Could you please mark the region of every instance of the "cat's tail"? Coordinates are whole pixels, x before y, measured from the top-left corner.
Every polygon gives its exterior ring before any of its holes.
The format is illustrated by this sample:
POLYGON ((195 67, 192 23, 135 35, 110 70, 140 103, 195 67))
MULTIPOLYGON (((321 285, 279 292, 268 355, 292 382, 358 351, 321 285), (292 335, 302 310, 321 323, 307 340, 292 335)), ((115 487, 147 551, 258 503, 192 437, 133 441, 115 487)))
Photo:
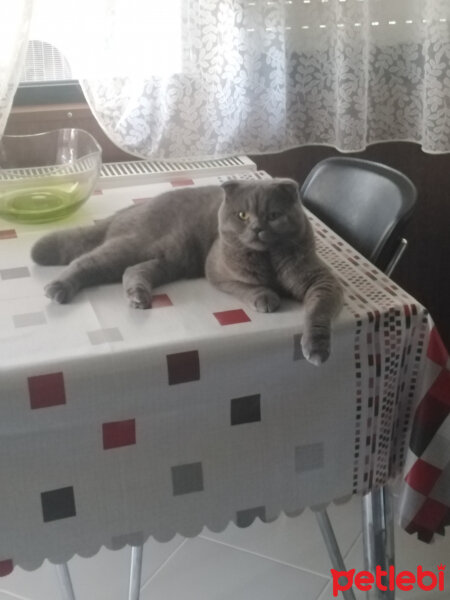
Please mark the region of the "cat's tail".
POLYGON ((99 246, 104 240, 111 219, 106 219, 96 224, 90 226, 58 231, 46 235, 37 241, 32 248, 31 253, 32 258, 38 265, 66 265, 79 256, 99 246))

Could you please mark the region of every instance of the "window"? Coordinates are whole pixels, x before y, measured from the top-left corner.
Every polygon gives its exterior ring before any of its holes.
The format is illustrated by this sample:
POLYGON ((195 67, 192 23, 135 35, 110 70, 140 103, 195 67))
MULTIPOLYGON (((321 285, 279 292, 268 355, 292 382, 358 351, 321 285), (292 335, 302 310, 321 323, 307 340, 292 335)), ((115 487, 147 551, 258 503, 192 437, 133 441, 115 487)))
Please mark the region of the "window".
POLYGON ((26 57, 21 79, 23 83, 57 81, 65 81, 73 79, 72 70, 69 63, 62 53, 53 45, 41 39, 31 39, 28 44, 26 57))
POLYGON ((142 72, 150 73, 155 76, 161 76, 181 70, 182 37, 181 30, 181 12, 182 0, 167 0, 163 3, 147 2, 140 0, 117 0, 113 3, 103 0, 90 1, 80 0, 71 8, 59 0, 40 0, 35 5, 25 63, 22 74, 21 83, 15 98, 15 105, 49 103, 77 102, 85 100, 77 80, 99 75, 95 70, 96 61, 91 56, 103 56, 101 77, 126 75, 142 72), (118 14, 122 24, 119 41, 113 26, 118 14), (108 36, 95 34, 100 29, 106 29, 108 36), (114 13, 109 30, 108 14, 114 13), (104 55, 110 56, 110 60, 105 62, 104 55), (90 42, 83 45, 83 39, 90 42), (128 48, 126 53, 120 48, 128 48))

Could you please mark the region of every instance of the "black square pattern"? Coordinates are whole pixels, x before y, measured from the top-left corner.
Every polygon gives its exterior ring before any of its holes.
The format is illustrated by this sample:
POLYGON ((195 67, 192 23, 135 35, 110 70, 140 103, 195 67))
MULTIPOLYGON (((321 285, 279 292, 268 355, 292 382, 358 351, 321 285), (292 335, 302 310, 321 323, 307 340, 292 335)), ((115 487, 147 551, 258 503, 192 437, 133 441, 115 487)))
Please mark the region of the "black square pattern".
POLYGON ((73 487, 67 487, 43 492, 41 494, 41 499, 44 522, 48 522, 61 519, 72 517, 76 515, 74 492, 73 487))
POLYGON ((238 425, 248 423, 261 421, 261 417, 260 394, 259 394, 236 398, 231 400, 231 425, 238 425))
POLYGON ((264 523, 266 519, 266 514, 264 506, 256 507, 239 511, 237 511, 236 516, 236 525, 241 528, 249 527, 258 516, 264 523))
POLYGON ((111 541, 111 545, 113 550, 118 550, 122 549, 125 545, 129 545, 135 547, 143 545, 145 540, 144 536, 142 532, 132 532, 132 533, 115 536, 112 537, 111 541))
POLYGON ((197 350, 191 351, 167 355, 167 361, 169 385, 172 385, 200 380, 200 365, 199 354, 197 350))
POLYGON ((293 359, 295 361, 301 360, 305 358, 303 353, 301 344, 302 336, 301 334, 295 334, 293 337, 294 342, 294 346, 293 359))

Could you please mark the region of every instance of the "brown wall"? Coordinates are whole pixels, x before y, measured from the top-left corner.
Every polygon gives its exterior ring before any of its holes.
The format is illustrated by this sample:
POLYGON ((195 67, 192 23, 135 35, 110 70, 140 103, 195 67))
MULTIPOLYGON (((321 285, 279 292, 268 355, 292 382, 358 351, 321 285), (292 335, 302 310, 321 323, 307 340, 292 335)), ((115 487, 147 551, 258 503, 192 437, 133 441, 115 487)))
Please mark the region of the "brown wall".
MULTIPOLYGON (((419 300, 429 309, 448 348, 450 347, 450 155, 432 155, 423 153, 417 144, 406 142, 394 142, 373 145, 363 152, 353 155, 384 163, 405 173, 414 183, 418 190, 418 201, 415 213, 405 232, 409 245, 392 278, 419 300)), ((117 148, 110 142, 92 116, 88 107, 82 104, 68 106, 27 107, 15 109, 9 119, 7 133, 30 133, 62 127, 79 127, 90 131, 102 145, 104 162, 128 160, 129 156, 117 148)), ((252 157, 258 166, 272 175, 290 177, 302 183, 313 166, 322 159, 340 154, 335 149, 321 146, 308 146, 274 155, 264 155, 252 157)))
POLYGON ((110 141, 94 118, 88 106, 84 103, 79 104, 61 105, 27 106, 14 108, 9 117, 5 132, 6 134, 17 135, 44 132, 59 128, 72 127, 83 129, 90 132, 100 144, 103 150, 103 162, 111 162, 135 159, 118 148, 110 141))

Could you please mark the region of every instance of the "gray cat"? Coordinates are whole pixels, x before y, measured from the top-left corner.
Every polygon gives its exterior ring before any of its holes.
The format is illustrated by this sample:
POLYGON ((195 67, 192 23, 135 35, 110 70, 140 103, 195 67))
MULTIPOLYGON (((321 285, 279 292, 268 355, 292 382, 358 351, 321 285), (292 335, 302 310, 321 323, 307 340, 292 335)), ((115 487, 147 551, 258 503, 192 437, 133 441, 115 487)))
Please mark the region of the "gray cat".
POLYGON ((286 178, 255 182, 230 181, 220 186, 189 188, 165 193, 143 204, 127 208, 92 226, 52 233, 39 240, 32 249, 32 258, 40 265, 68 265, 58 278, 44 288, 48 297, 60 303, 70 302, 76 293, 84 287, 122 280, 130 306, 142 309, 151 308, 152 289, 174 280, 206 276, 209 281, 220 289, 234 295, 258 312, 273 312, 280 306, 280 295, 290 296, 304 303, 305 325, 302 337, 302 351, 311 363, 319 365, 329 357, 331 322, 340 309, 342 302, 342 290, 336 278, 316 254, 312 228, 302 208, 297 183, 286 178))

